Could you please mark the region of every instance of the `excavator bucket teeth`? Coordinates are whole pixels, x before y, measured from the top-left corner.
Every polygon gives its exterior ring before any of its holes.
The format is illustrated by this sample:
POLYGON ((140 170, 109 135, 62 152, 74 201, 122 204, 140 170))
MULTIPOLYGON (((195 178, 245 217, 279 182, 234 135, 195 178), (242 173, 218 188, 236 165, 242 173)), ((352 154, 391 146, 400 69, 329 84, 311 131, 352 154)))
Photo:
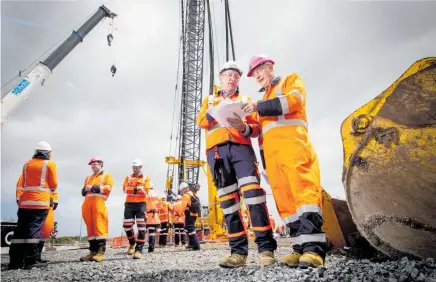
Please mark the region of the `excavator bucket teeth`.
POLYGON ((343 121, 341 128, 344 157, 343 182, 350 212, 359 232, 378 250, 390 257, 397 258, 405 255, 419 258, 436 257, 436 206, 434 202, 436 196, 436 56, 419 60, 410 66, 403 75, 381 94, 354 112, 343 121))

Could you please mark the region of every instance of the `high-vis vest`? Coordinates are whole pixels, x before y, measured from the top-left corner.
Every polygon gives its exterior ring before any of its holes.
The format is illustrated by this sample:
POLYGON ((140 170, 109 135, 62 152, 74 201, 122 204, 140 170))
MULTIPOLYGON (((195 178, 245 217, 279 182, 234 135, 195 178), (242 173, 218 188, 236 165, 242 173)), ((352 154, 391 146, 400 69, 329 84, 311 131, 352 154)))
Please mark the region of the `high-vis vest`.
POLYGON ((160 204, 160 213, 159 215, 161 224, 162 223, 169 222, 169 213, 173 208, 169 202, 165 201, 161 201, 160 204))
POLYGON ((85 198, 90 198, 95 197, 102 198, 105 202, 109 196, 111 192, 113 183, 111 174, 101 171, 99 174, 95 175, 93 174, 88 176, 85 180, 84 186, 89 185, 93 186, 96 185, 100 187, 100 192, 102 193, 95 193, 91 191, 87 191, 86 194, 85 198))
POLYGON ((17 187, 17 197, 19 208, 28 209, 49 209, 53 192, 57 194, 57 184, 56 166, 53 161, 36 158, 33 158, 26 163, 23 168, 21 177, 19 179, 17 187))
POLYGON ((221 91, 217 91, 214 95, 210 95, 203 100, 202 106, 199 114, 196 119, 198 125, 206 130, 206 150, 210 149, 215 146, 230 141, 235 143, 251 145, 251 141, 250 137, 254 138, 258 136, 259 132, 258 128, 258 124, 254 117, 254 114, 246 117, 245 118, 246 123, 251 127, 251 134, 246 136, 242 135, 240 131, 231 127, 220 126, 216 121, 209 122, 206 117, 208 110, 217 106, 221 102, 225 100, 240 101, 245 103, 252 99, 247 96, 236 93, 228 97, 221 93, 221 91))
POLYGON ((160 208, 160 202, 158 196, 158 195, 155 191, 151 189, 147 189, 146 192, 146 217, 147 219, 146 224, 160 224, 159 212, 160 208))
POLYGON ((173 220, 174 224, 184 224, 185 222, 185 218, 183 205, 182 200, 178 200, 177 202, 173 204, 173 220))
POLYGON ((145 188, 150 182, 150 178, 151 177, 142 175, 135 176, 133 173, 125 178, 123 186, 123 190, 127 195, 125 201, 127 203, 138 203, 145 202, 146 199, 145 194, 145 188), (136 186, 138 190, 136 194, 134 194, 134 189, 136 186))

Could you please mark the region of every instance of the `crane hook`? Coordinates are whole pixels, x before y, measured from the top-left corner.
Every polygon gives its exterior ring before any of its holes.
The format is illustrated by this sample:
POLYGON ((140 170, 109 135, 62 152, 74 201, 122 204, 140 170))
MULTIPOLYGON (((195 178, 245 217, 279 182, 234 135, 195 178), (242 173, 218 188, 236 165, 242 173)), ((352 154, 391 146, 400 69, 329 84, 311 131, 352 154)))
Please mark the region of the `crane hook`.
POLYGON ((117 69, 115 65, 112 65, 110 70, 112 74, 112 76, 113 78, 115 74, 117 70, 117 69))
POLYGON ((111 44, 113 40, 113 36, 111 33, 107 35, 108 46, 111 46, 111 44))

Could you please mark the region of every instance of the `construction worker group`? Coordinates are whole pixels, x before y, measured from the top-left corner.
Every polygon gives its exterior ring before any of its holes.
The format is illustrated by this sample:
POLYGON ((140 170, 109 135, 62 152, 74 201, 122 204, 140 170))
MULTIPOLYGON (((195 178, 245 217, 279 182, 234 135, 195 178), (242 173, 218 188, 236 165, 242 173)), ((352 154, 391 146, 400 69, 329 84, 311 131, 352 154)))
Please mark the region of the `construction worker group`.
MULTIPOLYGON (((197 118, 197 124, 206 131, 206 150, 207 160, 217 191, 227 227, 230 256, 220 259, 219 266, 233 268, 246 265, 248 250, 247 225, 253 230, 258 248, 260 265, 271 265, 277 262, 274 254, 278 246, 273 234, 275 226, 266 204, 266 192, 261 186, 261 173, 251 139, 257 138, 264 172, 269 182, 279 214, 288 231, 292 241, 293 251, 279 261, 291 267, 323 266, 327 247, 327 240, 321 229, 323 223, 320 175, 317 156, 309 139, 306 112, 306 91, 302 80, 295 72, 282 77, 275 74, 274 61, 265 55, 257 55, 250 60, 247 77, 254 77, 264 93, 262 100, 257 101, 239 93, 239 82, 243 72, 236 62, 230 61, 224 64, 219 72, 220 85, 213 94, 205 98, 197 118), (232 115, 225 125, 218 123, 210 111, 224 101, 239 101, 244 116, 232 115), (241 212, 241 198, 248 209, 248 225, 241 212)), ((196 234, 195 223, 201 208, 197 193, 201 187, 194 183, 180 183, 179 194, 173 204, 166 201, 167 195, 158 195, 149 176, 143 175, 141 159, 134 159, 132 165, 133 172, 124 178, 123 189, 125 195, 123 227, 129 242, 127 253, 135 259, 141 258, 148 233, 148 253, 154 252, 157 239, 160 246, 165 246, 171 222, 175 236, 175 245, 186 245, 185 234, 188 240, 187 250, 200 250, 200 243, 196 234)), ((23 268, 28 269, 46 262, 41 259, 41 252, 54 224, 54 211, 58 206, 56 166, 52 159, 52 147, 44 140, 36 146, 33 158, 24 164, 17 186, 18 222, 11 242, 9 269, 23 268)), ((104 161, 97 156, 88 161, 93 173, 86 177, 80 193, 83 197, 82 216, 86 225, 89 244, 89 254, 81 257, 81 261, 104 261, 108 231, 108 215, 105 203, 110 196, 113 186, 112 175, 103 170, 104 161)), ((286 234, 282 226, 280 232, 286 234)))

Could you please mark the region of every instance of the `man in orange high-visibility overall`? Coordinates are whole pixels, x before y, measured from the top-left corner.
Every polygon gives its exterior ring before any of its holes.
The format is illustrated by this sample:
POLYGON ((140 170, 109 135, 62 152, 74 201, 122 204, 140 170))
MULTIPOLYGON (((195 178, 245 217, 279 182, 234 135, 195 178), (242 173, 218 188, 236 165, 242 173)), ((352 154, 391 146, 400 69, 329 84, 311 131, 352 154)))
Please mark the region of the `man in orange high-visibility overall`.
POLYGON ((160 201, 158 195, 154 189, 154 183, 150 181, 149 186, 145 186, 146 194, 146 226, 148 234, 148 244, 149 242, 148 251, 149 253, 153 252, 155 247, 156 238, 156 234, 160 226, 159 209, 160 211, 160 201))
POLYGON ((159 246, 166 246, 168 233, 169 233, 170 224, 169 223, 169 219, 170 212, 174 211, 173 210, 173 206, 167 201, 166 200, 166 196, 161 194, 160 199, 160 209, 159 213, 161 228, 159 239, 159 246))
POLYGON ((21 176, 18 181, 17 186, 18 221, 11 242, 9 253, 10 258, 9 269, 17 269, 24 266, 24 269, 30 269, 35 266, 46 266, 38 261, 39 253, 40 233, 49 212, 52 201, 53 194, 57 194, 57 186, 58 186, 56 165, 52 160, 52 150, 51 145, 42 140, 35 148, 35 153, 32 158, 24 164, 21 176))
POLYGON ((280 261, 290 266, 323 266, 327 246, 326 237, 321 228, 323 223, 322 210, 322 199, 319 167, 316 153, 309 139, 306 114, 306 91, 302 80, 295 72, 283 77, 276 76, 274 70, 274 61, 266 56, 261 55, 252 57, 247 76, 254 77, 265 93, 261 101, 248 101, 243 109, 248 113, 257 112, 260 129, 259 143, 270 184, 280 216, 285 224, 290 228, 294 251, 280 261))
POLYGON ((183 248, 184 245, 185 247, 185 241, 186 243, 185 236, 185 219, 184 208, 181 195, 176 196, 176 201, 173 205, 173 212, 172 210, 173 216, 174 227, 175 239, 175 247, 179 246, 180 241, 183 248))
POLYGON ((90 253, 87 255, 80 258, 81 261, 89 261, 91 260, 99 262, 103 261, 106 248, 106 242, 108 235, 108 215, 106 205, 105 203, 111 192, 113 185, 112 175, 103 171, 103 160, 98 157, 93 157, 87 164, 91 166, 93 173, 86 178, 82 190, 82 195, 85 199, 82 205, 82 215, 86 225, 90 253))
POLYGON ((128 254, 133 255, 133 259, 140 259, 142 256, 142 252, 145 241, 146 221, 145 215, 146 205, 145 187, 150 185, 150 177, 144 175, 141 170, 143 165, 140 159, 134 159, 132 165, 133 173, 125 178, 123 185, 123 190, 127 195, 125 201, 124 217, 123 226, 129 241, 128 254), (138 231, 139 232, 135 241, 135 235, 133 227, 136 221, 138 231))

